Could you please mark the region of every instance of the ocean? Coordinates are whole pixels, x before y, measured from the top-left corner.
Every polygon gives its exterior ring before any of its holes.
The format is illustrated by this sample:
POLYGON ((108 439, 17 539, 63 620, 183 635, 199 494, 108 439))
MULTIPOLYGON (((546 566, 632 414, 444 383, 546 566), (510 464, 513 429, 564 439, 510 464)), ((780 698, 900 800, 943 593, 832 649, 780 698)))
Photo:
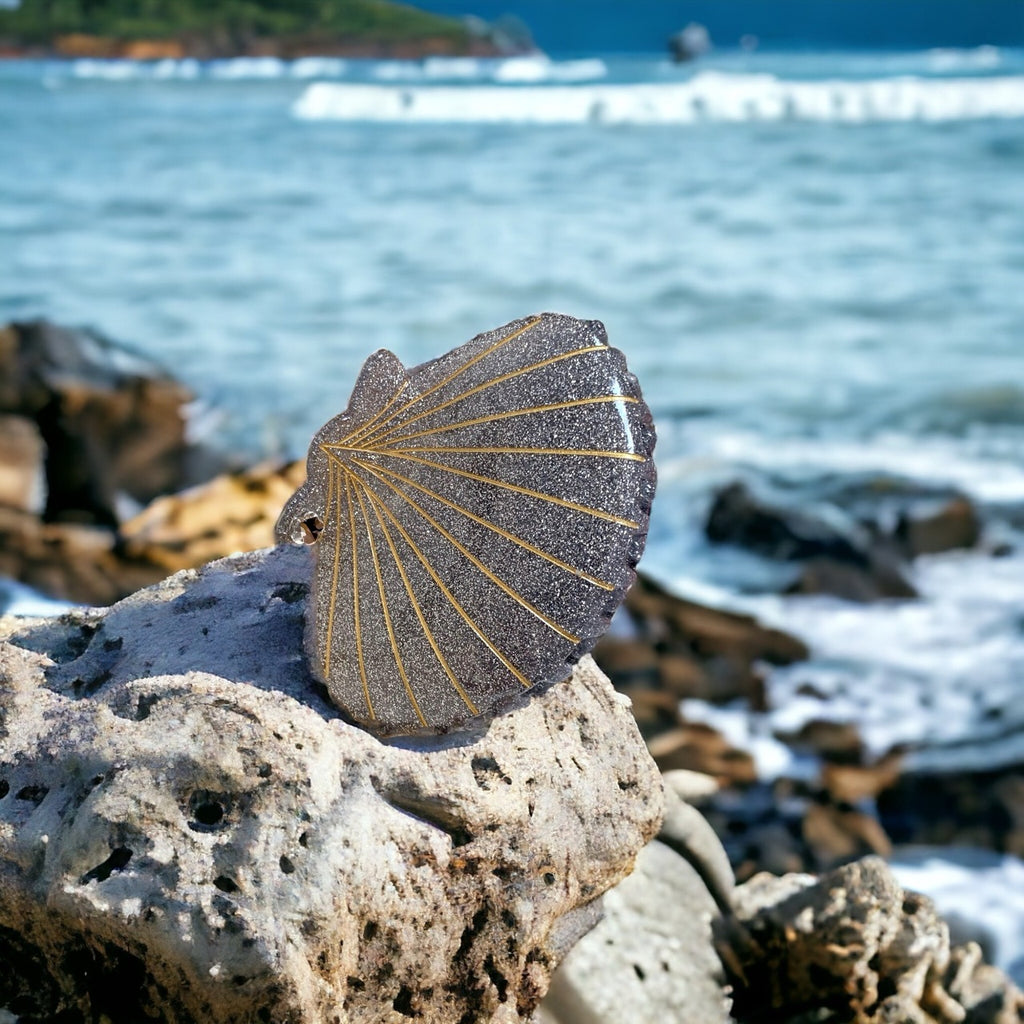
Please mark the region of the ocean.
MULTIPOLYGON (((910 743, 910 768, 952 770, 1024 763, 1024 51, 990 48, 911 52, 719 52, 683 68, 656 56, 370 61, 0 62, 0 322, 38 316, 95 327, 156 357, 198 394, 193 428, 248 457, 302 454, 314 429, 344 407, 362 359, 385 346, 411 366, 518 316, 549 309, 602 320, 639 377, 658 424, 660 484, 644 568, 688 596, 754 613, 810 642, 811 660, 768 676, 769 712, 690 706, 755 751, 764 775, 793 770, 791 755, 772 735, 820 717, 856 722, 872 752, 910 743), (748 553, 707 543, 702 526, 715 490, 733 479, 814 501, 823 488, 885 476, 963 490, 983 509, 987 532, 980 550, 924 556, 911 569, 920 600, 857 605, 829 597, 779 597, 779 567, 748 553)), ((1024 913, 1016 917, 1016 949, 1024 949, 1024 913)))

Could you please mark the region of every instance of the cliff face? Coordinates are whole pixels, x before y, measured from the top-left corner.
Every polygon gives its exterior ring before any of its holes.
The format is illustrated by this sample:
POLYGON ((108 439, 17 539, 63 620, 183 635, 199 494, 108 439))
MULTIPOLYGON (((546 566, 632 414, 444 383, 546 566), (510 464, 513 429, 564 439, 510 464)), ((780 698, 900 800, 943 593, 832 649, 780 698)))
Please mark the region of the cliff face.
POLYGON ((485 26, 469 28, 460 21, 385 0, 327 0, 323 3, 298 2, 283 9, 265 0, 234 0, 206 6, 198 0, 156 0, 141 17, 130 5, 114 0, 72 0, 57 7, 46 0, 24 0, 16 10, 0 10, 0 55, 151 59, 192 57, 202 59, 242 56, 275 56, 287 59, 311 55, 379 57, 417 57, 427 55, 487 55, 500 51, 485 26))

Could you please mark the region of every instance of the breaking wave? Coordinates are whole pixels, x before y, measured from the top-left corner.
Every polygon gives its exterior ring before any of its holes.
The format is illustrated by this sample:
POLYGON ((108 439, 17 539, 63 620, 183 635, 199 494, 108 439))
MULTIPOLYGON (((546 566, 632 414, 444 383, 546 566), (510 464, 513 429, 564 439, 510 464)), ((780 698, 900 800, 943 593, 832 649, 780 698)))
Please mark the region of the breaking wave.
MULTIPOLYGON (((203 61, 190 58, 151 61, 83 58, 71 62, 69 72, 72 78, 113 81, 130 80, 192 80, 347 79, 394 83, 434 82, 561 83, 595 81, 608 76, 608 67, 602 59, 553 60, 541 54, 502 58, 434 57, 418 60, 350 60, 338 57, 306 57, 287 61, 276 57, 244 57, 203 61)), ((56 67, 50 67, 50 74, 58 73, 56 67)))
POLYGON ((478 85, 473 86, 322 83, 310 84, 293 107, 293 114, 300 119, 384 122, 435 122, 570 124, 593 122, 613 124, 686 124, 707 122, 796 121, 854 123, 893 121, 938 122, 987 118, 1024 118, 1024 75, 972 78, 922 78, 909 76, 866 80, 784 80, 768 74, 735 74, 707 71, 681 83, 565 85, 556 84, 478 85))

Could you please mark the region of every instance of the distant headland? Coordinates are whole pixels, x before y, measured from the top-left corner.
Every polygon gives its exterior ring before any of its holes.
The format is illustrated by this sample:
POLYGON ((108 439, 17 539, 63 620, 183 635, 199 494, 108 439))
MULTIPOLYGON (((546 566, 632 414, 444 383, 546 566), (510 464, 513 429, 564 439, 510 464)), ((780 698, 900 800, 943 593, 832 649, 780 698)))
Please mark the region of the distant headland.
POLYGON ((191 58, 205 59, 270 56, 288 59, 317 55, 381 58, 414 58, 437 55, 487 56, 533 50, 530 34, 474 19, 445 17, 389 0, 304 0, 284 6, 271 0, 226 0, 212 4, 203 0, 157 0, 144 8, 117 0, 66 0, 58 5, 46 0, 22 0, 15 8, 0 7, 0 57, 120 58, 146 60, 191 58))

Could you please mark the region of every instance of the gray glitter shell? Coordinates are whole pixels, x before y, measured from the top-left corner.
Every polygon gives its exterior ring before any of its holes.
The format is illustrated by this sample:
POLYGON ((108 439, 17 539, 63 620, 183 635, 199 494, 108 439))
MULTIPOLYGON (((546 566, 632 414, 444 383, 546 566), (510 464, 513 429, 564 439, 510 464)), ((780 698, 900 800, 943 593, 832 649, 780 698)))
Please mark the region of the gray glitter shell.
POLYGON ((608 345, 603 324, 548 313, 507 323, 422 366, 407 371, 393 354, 382 349, 365 361, 346 411, 328 422, 313 438, 308 455, 308 480, 285 505, 277 524, 278 542, 315 542, 315 564, 305 645, 314 674, 326 684, 334 703, 358 722, 381 735, 448 731, 475 717, 497 714, 530 688, 563 680, 580 657, 593 648, 633 580, 644 547, 656 479, 652 458, 655 436, 651 415, 621 353, 608 345))

